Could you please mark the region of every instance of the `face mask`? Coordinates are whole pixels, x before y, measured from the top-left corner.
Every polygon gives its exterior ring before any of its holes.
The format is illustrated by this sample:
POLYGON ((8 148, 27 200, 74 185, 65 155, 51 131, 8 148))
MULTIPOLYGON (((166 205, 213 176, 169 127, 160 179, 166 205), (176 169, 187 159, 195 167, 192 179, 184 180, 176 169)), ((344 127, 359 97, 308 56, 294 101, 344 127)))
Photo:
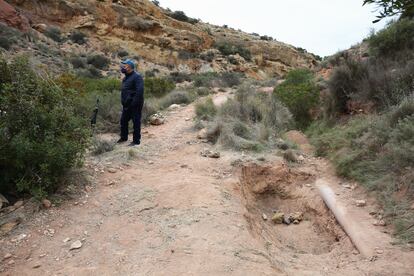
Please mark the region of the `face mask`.
POLYGON ((121 72, 125 74, 127 73, 127 72, 126 68, 122 67, 121 68, 121 72))

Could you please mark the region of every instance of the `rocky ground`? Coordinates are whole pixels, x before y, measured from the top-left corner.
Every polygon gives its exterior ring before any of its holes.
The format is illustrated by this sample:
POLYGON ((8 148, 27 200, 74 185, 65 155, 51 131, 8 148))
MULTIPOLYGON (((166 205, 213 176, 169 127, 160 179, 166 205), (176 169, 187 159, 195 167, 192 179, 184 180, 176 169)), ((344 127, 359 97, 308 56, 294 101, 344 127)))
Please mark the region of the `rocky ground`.
MULTIPOLYGON (((86 166, 91 175, 95 175, 93 182, 78 193, 75 199, 63 202, 60 206, 49 206, 48 202, 43 202, 44 208, 16 226, 1 227, 3 234, 0 238, 0 275, 413 275, 413 253, 394 243, 387 226, 373 226, 382 214, 373 200, 356 184, 337 179, 327 161, 313 157, 311 146, 300 132, 289 132, 285 138, 299 144, 299 149, 289 154, 294 160, 288 164, 284 159, 282 151, 276 150, 258 154, 238 153, 217 148, 197 138, 197 132, 193 128, 194 105, 176 107, 167 113, 163 125, 145 127, 142 146, 132 149, 125 145, 117 146, 115 150, 98 157, 89 157, 86 166), (348 211, 355 222, 362 225, 369 234, 369 244, 375 247, 375 256, 369 260, 360 255, 324 204, 315 186, 317 179, 324 179, 334 189, 339 201, 348 211)), ((30 208, 30 202, 19 202, 12 214, 30 208)), ((215 95, 216 105, 226 100, 225 94, 215 95)), ((116 139, 116 135, 107 134, 104 139, 116 139)))

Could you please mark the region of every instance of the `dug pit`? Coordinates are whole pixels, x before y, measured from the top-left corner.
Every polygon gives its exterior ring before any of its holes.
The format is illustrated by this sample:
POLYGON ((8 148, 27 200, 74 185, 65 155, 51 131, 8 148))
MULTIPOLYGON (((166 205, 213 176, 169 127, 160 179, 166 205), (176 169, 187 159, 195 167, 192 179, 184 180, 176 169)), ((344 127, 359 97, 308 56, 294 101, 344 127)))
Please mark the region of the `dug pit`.
POLYGON ((242 167, 240 182, 240 187, 242 198, 247 210, 245 216, 248 222, 250 232, 257 238, 263 240, 267 246, 274 247, 280 250, 289 250, 296 254, 312 254, 317 255, 330 252, 337 241, 345 237, 345 234, 335 220, 316 191, 312 186, 315 180, 315 175, 311 172, 295 168, 291 168, 283 162, 264 166, 253 164, 249 164, 242 167), (275 223, 277 218, 272 221, 275 215, 280 214, 287 216, 300 213, 304 218, 296 224, 275 223))

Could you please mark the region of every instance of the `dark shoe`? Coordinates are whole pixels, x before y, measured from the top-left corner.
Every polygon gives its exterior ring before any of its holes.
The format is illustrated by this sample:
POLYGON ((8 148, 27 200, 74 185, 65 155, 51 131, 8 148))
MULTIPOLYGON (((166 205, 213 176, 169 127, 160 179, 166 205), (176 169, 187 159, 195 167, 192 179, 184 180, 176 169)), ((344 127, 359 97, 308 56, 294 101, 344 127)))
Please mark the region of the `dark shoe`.
POLYGON ((140 144, 140 142, 133 142, 129 144, 130 147, 139 146, 140 144))
POLYGON ((127 139, 122 139, 122 138, 118 140, 117 143, 118 144, 119 144, 123 143, 127 141, 127 139))

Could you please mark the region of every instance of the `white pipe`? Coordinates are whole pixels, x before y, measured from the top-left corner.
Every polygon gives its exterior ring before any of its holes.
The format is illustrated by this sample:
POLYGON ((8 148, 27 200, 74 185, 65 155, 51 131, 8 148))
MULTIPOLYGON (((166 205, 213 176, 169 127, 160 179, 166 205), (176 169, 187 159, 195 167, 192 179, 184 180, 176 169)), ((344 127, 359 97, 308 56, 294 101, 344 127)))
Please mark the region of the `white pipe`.
POLYGON ((361 254, 366 258, 371 259, 374 255, 374 249, 369 246, 369 234, 366 229, 365 229, 349 216, 346 209, 337 202, 336 197, 332 189, 322 180, 318 180, 316 184, 319 190, 319 192, 325 203, 332 212, 337 220, 351 240, 354 245, 361 254))

